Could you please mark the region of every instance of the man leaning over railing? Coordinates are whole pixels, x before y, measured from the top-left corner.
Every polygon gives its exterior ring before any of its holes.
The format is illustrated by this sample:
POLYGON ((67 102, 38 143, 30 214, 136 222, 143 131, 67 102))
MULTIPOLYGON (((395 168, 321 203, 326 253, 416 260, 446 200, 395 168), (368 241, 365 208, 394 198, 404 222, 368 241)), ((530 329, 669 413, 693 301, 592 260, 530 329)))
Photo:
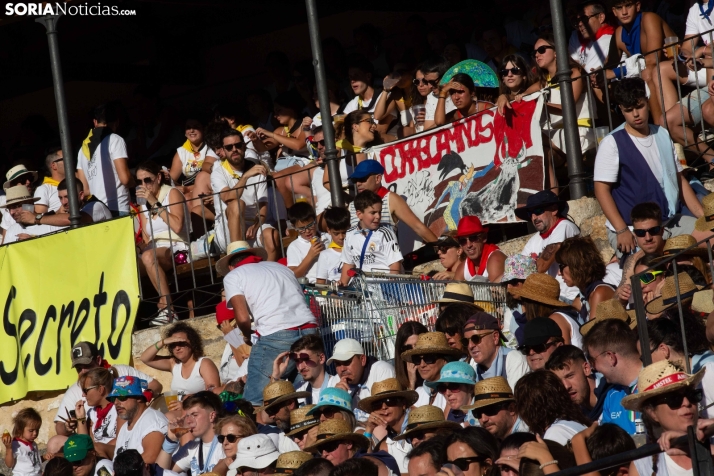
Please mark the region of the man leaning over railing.
POLYGON ((46 234, 59 230, 61 228, 47 225, 42 225, 33 220, 33 224, 26 225, 18 221, 20 216, 23 212, 23 206, 27 205, 34 209, 33 203, 41 199, 32 196, 26 185, 16 185, 6 190, 7 199, 5 205, 0 206, 0 208, 6 208, 16 222, 7 229, 3 243, 6 244, 31 238, 46 234))

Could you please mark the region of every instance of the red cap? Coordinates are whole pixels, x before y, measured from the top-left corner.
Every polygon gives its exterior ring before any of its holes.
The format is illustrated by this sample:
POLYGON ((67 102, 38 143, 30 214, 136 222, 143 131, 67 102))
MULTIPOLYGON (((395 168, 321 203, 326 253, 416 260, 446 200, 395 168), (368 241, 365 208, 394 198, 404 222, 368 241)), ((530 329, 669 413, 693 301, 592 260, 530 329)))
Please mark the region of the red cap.
POLYGON ((488 228, 483 226, 480 220, 477 216, 465 216, 460 219, 458 224, 457 231, 457 237, 467 236, 478 233, 488 233, 488 228))
POLYGON ((235 318, 234 314, 232 310, 227 309, 227 301, 223 301, 216 306, 216 318, 218 325, 225 321, 230 320, 235 318))

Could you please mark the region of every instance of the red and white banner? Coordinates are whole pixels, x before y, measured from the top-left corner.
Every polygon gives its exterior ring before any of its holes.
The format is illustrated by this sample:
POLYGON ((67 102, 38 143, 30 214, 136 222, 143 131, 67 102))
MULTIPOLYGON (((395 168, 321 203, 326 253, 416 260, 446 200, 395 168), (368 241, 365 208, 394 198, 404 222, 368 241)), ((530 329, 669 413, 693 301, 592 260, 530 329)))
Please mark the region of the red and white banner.
POLYGON ((505 118, 494 109, 489 109, 447 125, 398 141, 372 148, 371 156, 385 167, 384 185, 405 198, 410 208, 437 236, 456 227, 461 216, 476 215, 485 223, 509 223, 518 221, 513 212, 514 208, 524 204, 529 196, 544 188, 544 155, 539 121, 543 105, 542 97, 538 95, 531 99, 512 104, 513 109, 506 109, 505 118))

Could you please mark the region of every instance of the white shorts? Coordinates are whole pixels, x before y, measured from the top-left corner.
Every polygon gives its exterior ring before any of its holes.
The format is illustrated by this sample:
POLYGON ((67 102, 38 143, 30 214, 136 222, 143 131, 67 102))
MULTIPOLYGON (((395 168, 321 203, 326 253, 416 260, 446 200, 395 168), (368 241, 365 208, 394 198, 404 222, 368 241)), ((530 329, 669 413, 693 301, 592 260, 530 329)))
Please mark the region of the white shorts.
POLYGON ((706 69, 701 68, 696 71, 689 70, 688 75, 687 82, 684 84, 687 86, 695 86, 701 88, 707 87, 707 82, 706 69))
MULTIPOLYGON (((229 238, 228 225, 224 218, 224 215, 220 215, 214 223, 215 236, 214 240, 217 247, 221 253, 226 253, 229 238)), ((272 224, 264 223, 259 230, 255 239, 251 240, 246 240, 251 247, 263 247, 262 233, 265 230, 274 228, 272 224)))

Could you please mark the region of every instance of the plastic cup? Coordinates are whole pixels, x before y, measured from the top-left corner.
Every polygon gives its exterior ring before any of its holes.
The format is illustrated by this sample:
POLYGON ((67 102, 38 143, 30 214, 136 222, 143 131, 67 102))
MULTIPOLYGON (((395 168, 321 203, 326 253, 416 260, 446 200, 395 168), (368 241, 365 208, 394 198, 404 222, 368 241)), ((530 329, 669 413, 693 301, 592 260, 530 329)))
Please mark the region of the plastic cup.
POLYGON ((609 134, 609 129, 606 125, 601 127, 596 127, 595 130, 596 137, 598 144, 609 134))
POLYGON ((179 393, 174 391, 164 392, 164 399, 167 407, 170 407, 171 403, 179 400, 179 393))
POLYGON ((419 120, 417 119, 421 114, 425 113, 426 106, 423 104, 412 105, 412 111, 414 115, 415 125, 415 129, 417 133, 423 131, 423 127, 424 123, 423 119, 419 120))
POLYGON ((346 116, 346 114, 337 114, 333 116, 333 123, 335 123, 335 124, 344 122, 344 120, 346 116))
POLYGON ((308 202, 307 196, 306 196, 302 194, 296 194, 295 197, 295 203, 306 202, 308 202))
POLYGON ((667 58, 672 59, 677 58, 679 51, 679 38, 675 36, 671 36, 673 37, 668 37, 664 39, 665 54, 667 58))

